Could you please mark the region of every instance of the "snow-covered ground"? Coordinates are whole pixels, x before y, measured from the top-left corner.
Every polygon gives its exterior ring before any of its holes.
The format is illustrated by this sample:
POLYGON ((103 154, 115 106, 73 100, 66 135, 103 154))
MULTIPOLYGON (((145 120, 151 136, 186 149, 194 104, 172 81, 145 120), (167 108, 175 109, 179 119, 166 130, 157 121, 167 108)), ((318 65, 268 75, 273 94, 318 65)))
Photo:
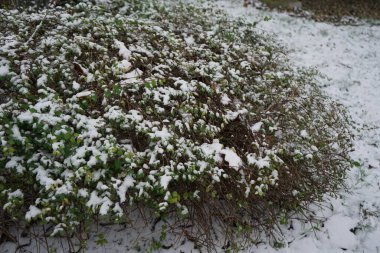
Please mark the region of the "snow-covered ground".
POLYGON ((351 193, 342 193, 341 199, 328 201, 325 205, 331 207, 318 212, 318 216, 325 218, 324 225, 317 230, 311 231, 306 227, 299 227, 287 232, 284 239, 290 243, 277 251, 266 245, 260 245, 258 249, 251 249, 255 252, 337 252, 380 252, 380 27, 367 23, 356 26, 340 26, 312 21, 307 19, 292 17, 286 14, 259 10, 251 7, 244 8, 241 1, 220 1, 219 5, 228 13, 233 16, 244 17, 249 20, 261 20, 257 27, 267 33, 273 33, 282 44, 290 51, 289 56, 292 64, 299 67, 312 67, 320 71, 324 77, 320 82, 323 89, 326 93, 346 106, 350 114, 357 125, 359 130, 355 142, 355 150, 352 154, 352 159, 360 161, 362 167, 353 169, 349 176, 348 183, 351 193), (270 21, 263 21, 265 16, 269 17, 270 21))

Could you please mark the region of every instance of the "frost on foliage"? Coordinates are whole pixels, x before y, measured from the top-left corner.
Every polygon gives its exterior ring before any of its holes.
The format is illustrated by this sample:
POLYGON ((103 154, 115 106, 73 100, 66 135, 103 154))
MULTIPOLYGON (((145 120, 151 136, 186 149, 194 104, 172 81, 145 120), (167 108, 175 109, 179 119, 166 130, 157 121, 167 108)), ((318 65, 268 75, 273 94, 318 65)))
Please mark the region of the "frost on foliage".
POLYGON ((293 196, 293 203, 305 196, 313 180, 327 180, 319 171, 321 163, 343 176, 346 164, 342 160, 348 147, 348 134, 343 123, 345 119, 339 107, 323 98, 307 73, 295 72, 288 66, 280 49, 270 43, 269 39, 256 33, 254 26, 226 20, 224 16, 211 9, 193 12, 191 8, 170 2, 164 4, 147 0, 150 4, 140 10, 142 5, 133 2, 127 8, 111 2, 101 7, 88 2, 77 5, 53 8, 48 12, 38 11, 34 13, 0 10, 0 28, 5 39, 0 41, 0 95, 5 94, 8 101, 0 103, 0 165, 5 171, 1 176, 4 188, 0 193, 0 199, 9 210, 28 210, 20 216, 28 221, 39 219, 55 223, 54 235, 65 229, 75 229, 77 225, 97 215, 110 218, 123 216, 126 207, 138 203, 146 203, 158 213, 174 209, 184 217, 193 209, 186 205, 195 201, 203 201, 204 195, 215 200, 237 201, 248 210, 269 205, 265 195, 270 195, 270 201, 283 204, 283 196, 293 196), (27 43, 35 26, 30 20, 44 20, 40 32, 27 43), (189 26, 187 17, 192 17, 193 25, 189 26), (288 192, 278 192, 279 185, 288 192), (299 179, 311 180, 304 184, 299 179))

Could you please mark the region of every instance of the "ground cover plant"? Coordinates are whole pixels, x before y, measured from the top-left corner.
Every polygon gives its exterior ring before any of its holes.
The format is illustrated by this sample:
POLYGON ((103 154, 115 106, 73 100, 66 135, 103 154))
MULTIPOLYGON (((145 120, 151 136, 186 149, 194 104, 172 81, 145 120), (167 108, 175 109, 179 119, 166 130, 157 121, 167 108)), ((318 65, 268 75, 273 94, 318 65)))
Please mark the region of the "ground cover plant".
POLYGON ((286 223, 291 214, 308 214, 309 204, 319 202, 326 193, 334 195, 343 184, 346 172, 350 165, 348 154, 351 148, 349 122, 343 109, 320 92, 315 83, 314 72, 294 69, 287 64, 286 55, 270 38, 256 33, 255 24, 240 20, 230 20, 219 10, 188 4, 144 0, 98 4, 88 1, 51 7, 47 9, 0 10, 0 28, 2 32, 0 44, 0 142, 0 201, 3 238, 12 239, 7 227, 16 225, 26 229, 33 225, 47 227, 46 236, 67 236, 71 251, 85 249, 86 234, 93 223, 98 221, 131 222, 128 215, 135 209, 146 211, 157 220, 166 221, 168 231, 180 230, 181 235, 210 247, 216 242, 212 232, 214 227, 220 227, 224 238, 219 240, 234 242, 239 238, 248 239, 255 233, 271 233, 275 227, 286 223), (79 242, 78 246, 71 243, 72 237, 79 242))

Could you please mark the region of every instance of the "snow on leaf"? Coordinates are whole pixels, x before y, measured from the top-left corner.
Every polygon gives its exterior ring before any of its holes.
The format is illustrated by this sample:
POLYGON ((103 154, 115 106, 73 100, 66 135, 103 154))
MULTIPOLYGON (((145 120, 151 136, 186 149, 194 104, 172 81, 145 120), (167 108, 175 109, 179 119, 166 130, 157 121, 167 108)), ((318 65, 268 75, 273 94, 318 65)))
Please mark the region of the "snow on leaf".
POLYGON ((39 215, 42 214, 42 210, 33 205, 31 205, 25 215, 25 219, 28 221, 30 221, 39 215))
POLYGON ((13 138, 16 140, 20 141, 20 142, 24 143, 24 137, 22 137, 18 127, 17 125, 13 125, 12 130, 13 134, 13 138))
POLYGON ((18 189, 13 192, 8 193, 8 197, 9 199, 14 198, 23 198, 24 196, 24 195, 20 189, 18 189))
POLYGON ((80 92, 75 95, 78 99, 79 98, 87 97, 93 94, 93 91, 86 90, 81 92, 80 92))
POLYGON ((119 50, 119 55, 123 57, 125 59, 123 60, 129 61, 129 59, 131 55, 131 51, 128 49, 126 47, 124 43, 116 39, 114 41, 116 46, 119 50))
POLYGON ((0 77, 3 76, 5 76, 9 74, 9 66, 7 65, 4 65, 0 66, 0 77))
POLYGON ((134 186, 135 180, 130 176, 126 176, 128 177, 125 177, 122 183, 118 188, 117 193, 120 199, 120 203, 122 203, 126 201, 126 193, 129 188, 134 186))
POLYGON ((254 134, 255 133, 259 132, 263 124, 263 122, 259 122, 255 123, 251 128, 251 130, 254 134))
POLYGON ((162 188, 167 189, 169 184, 172 179, 172 176, 166 175, 162 175, 160 179, 160 183, 161 187, 164 187, 162 188))
POLYGON ((238 170, 243 164, 242 159, 231 149, 227 148, 220 150, 220 154, 223 154, 224 156, 225 161, 228 162, 229 166, 235 168, 233 169, 238 170))
MULTIPOLYGON (((80 84, 75 81, 74 81, 72 86, 74 90, 79 90, 80 88, 80 84)), ((79 97, 81 96, 78 96, 78 93, 77 96, 79 97)))

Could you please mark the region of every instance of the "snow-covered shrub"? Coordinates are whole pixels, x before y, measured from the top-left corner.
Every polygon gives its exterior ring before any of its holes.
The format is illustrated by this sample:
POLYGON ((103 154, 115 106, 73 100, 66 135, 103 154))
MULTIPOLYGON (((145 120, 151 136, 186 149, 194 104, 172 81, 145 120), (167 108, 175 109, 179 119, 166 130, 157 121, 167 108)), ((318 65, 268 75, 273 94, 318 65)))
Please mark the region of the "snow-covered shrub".
POLYGON ((0 79, 1 83, 0 120, 0 205, 19 223, 51 224, 55 227, 51 235, 81 233, 96 219, 125 220, 130 209, 138 205, 150 209, 158 217, 175 216, 182 224, 189 223, 195 225, 186 232, 196 237, 208 236, 210 225, 223 224, 227 237, 232 238, 236 231, 249 234, 250 229, 268 231, 291 213, 307 211, 310 203, 320 200, 325 193, 334 194, 342 184, 349 165, 348 152, 351 146, 347 120, 343 109, 318 91, 312 72, 292 70, 282 50, 267 37, 257 34, 254 24, 239 20, 231 20, 216 10, 175 3, 145 0, 107 6, 88 3, 30 12, 0 10, 0 79))
POLYGON ((35 8, 41 8, 48 7, 49 4, 53 5, 64 5, 69 3, 70 4, 77 4, 81 1, 79 0, 1 0, 0 3, 0 8, 7 9, 14 9, 16 8, 21 9, 30 8, 28 7, 35 8))

